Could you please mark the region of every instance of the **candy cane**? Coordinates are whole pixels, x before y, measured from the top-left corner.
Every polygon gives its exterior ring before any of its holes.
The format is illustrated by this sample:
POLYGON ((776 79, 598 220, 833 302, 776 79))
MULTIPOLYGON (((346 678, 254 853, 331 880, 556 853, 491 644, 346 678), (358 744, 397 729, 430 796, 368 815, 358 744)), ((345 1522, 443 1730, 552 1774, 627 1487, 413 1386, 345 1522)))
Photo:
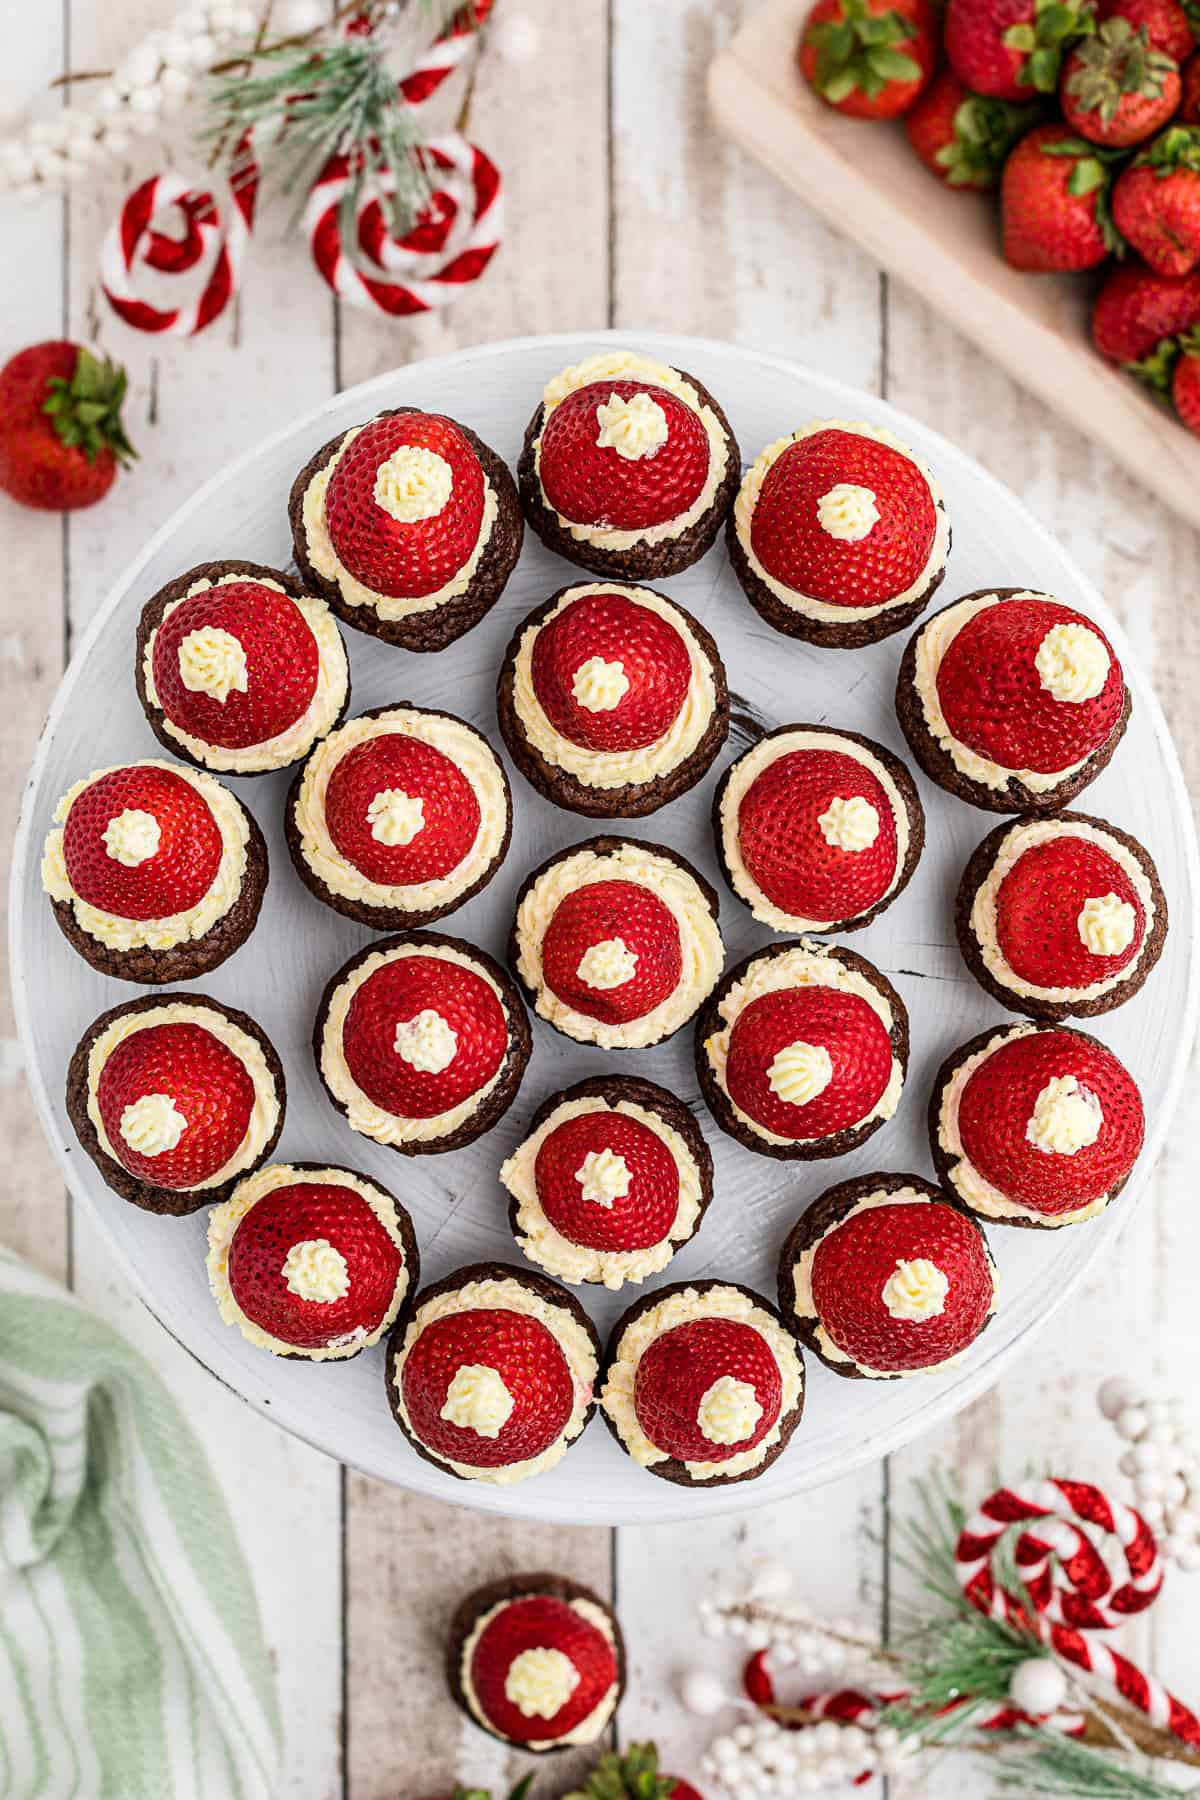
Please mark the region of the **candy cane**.
POLYGON ((351 179, 348 159, 339 155, 330 160, 311 193, 303 216, 314 262, 331 289, 349 302, 395 316, 423 312, 451 302, 465 286, 481 277, 499 244, 503 222, 500 172, 487 156, 455 132, 428 141, 417 151, 435 186, 429 205, 403 240, 390 237, 384 202, 396 189, 389 170, 362 184, 355 216, 356 257, 349 254, 342 242, 340 204, 351 179))
POLYGON ((172 337, 188 337, 201 331, 222 313, 239 287, 245 251, 253 225, 258 188, 258 169, 245 144, 238 150, 242 159, 229 185, 224 215, 212 191, 192 187, 178 175, 164 174, 149 178, 128 196, 101 249, 100 280, 104 294, 118 315, 134 329, 172 337), (158 308, 137 295, 134 277, 139 264, 167 277, 184 276, 205 263, 215 247, 216 253, 200 294, 187 306, 158 308), (172 207, 183 224, 182 235, 172 237, 156 222, 172 207))
POLYGON ((454 73, 470 53, 477 32, 492 10, 493 0, 470 0, 454 15, 447 28, 417 60, 410 73, 398 82, 400 95, 412 106, 424 105, 448 77, 454 73))

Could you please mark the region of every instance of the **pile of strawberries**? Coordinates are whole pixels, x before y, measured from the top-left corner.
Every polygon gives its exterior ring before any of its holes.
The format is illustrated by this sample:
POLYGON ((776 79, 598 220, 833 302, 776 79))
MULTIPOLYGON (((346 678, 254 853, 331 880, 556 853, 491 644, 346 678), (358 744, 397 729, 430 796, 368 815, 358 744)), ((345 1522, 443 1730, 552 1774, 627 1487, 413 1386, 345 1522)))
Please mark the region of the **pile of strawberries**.
POLYGON ((1200 3, 1196 0, 948 0, 940 16, 927 0, 816 0, 805 22, 797 52, 802 74, 825 103, 856 118, 885 119, 903 116, 910 146, 937 178, 956 189, 1000 191, 1003 255, 1013 267, 1030 272, 1081 271, 1107 266, 1092 309, 1092 339, 1100 354, 1145 382, 1200 435, 1200 3))

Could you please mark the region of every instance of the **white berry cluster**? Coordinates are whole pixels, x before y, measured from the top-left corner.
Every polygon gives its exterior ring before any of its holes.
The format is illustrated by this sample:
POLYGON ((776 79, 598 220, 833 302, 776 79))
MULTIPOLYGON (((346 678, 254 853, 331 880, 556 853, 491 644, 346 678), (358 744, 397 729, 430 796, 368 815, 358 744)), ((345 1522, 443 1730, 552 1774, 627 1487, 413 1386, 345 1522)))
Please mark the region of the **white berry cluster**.
POLYGON ((701 1773, 735 1795, 823 1794, 853 1784, 864 1774, 893 1775, 910 1766, 920 1744, 885 1725, 871 1729, 827 1719, 798 1730, 788 1730, 769 1718, 746 1722, 713 1740, 701 1764, 701 1773))
POLYGON ((867 1633, 852 1620, 820 1621, 790 1600, 785 1612, 770 1603, 780 1600, 790 1587, 790 1573, 780 1565, 764 1561, 751 1567, 737 1593, 722 1589, 701 1598, 698 1608, 702 1633, 709 1638, 731 1637, 742 1641, 750 1652, 766 1650, 779 1666, 792 1668, 804 1676, 836 1677, 843 1683, 857 1679, 865 1680, 878 1673, 878 1662, 866 1641, 867 1633))
POLYGON ((1118 1435, 1131 1446, 1120 1458, 1119 1469, 1133 1483, 1136 1507, 1158 1538, 1161 1553, 1185 1571, 1200 1571, 1200 1461, 1182 1436, 1178 1399, 1152 1397, 1128 1377, 1106 1380, 1099 1392, 1100 1411, 1111 1420, 1118 1435))
POLYGON ((179 13, 169 24, 149 34, 130 51, 104 83, 90 91, 89 105, 70 105, 31 124, 23 134, 0 141, 0 185, 31 201, 73 180, 96 165, 126 154, 134 138, 160 130, 163 117, 187 100, 195 82, 231 41, 248 37, 258 27, 258 10, 235 0, 203 0, 179 13))

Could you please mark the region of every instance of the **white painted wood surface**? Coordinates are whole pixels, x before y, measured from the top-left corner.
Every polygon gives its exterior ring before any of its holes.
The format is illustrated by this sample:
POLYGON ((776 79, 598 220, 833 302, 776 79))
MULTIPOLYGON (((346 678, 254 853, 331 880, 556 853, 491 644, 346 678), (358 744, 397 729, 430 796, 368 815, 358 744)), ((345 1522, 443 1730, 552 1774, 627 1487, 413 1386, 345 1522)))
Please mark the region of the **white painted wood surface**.
MULTIPOLYGON (((10 827, 21 775, 70 637, 142 536, 227 456, 285 422, 300 405, 407 358, 490 337, 608 323, 710 333, 794 356, 883 393, 956 439, 1019 492, 1093 576, 1130 631, 1168 711, 1193 788, 1200 777, 1200 540, 847 243, 712 131, 705 116, 704 69, 751 7, 736 0, 500 0, 538 20, 540 57, 520 69, 489 59, 476 92, 471 129, 509 172, 509 237, 490 279, 443 317, 405 325, 334 311, 297 244, 256 257, 243 305, 194 346, 155 346, 96 314, 92 286, 97 247, 116 192, 78 192, 66 208, 2 209, 6 265, 1 352, 58 332, 90 336, 130 360, 131 421, 144 461, 119 498, 63 527, 4 504, 0 519, 7 580, 0 598, 0 806, 10 827)), ((0 1044, 6 1153, 0 1184, 0 1232, 124 1323, 167 1373, 208 1440, 258 1567, 260 1596, 279 1663, 290 1745, 284 1800, 379 1800, 444 1791, 451 1777, 502 1785, 521 1765, 461 1723, 442 1695, 437 1637, 457 1590, 504 1569, 546 1561, 614 1590, 632 1649, 633 1681, 619 1724, 623 1741, 654 1731, 673 1767, 692 1773, 710 1727, 680 1714, 669 1682, 697 1653, 692 1601, 703 1581, 767 1550, 783 1555, 814 1604, 886 1623, 897 1573, 879 1545, 883 1501, 939 1456, 974 1482, 1053 1465, 1102 1480, 1115 1477, 1116 1443, 1093 1409, 1096 1380, 1114 1366, 1185 1390, 1197 1435, 1195 1272, 1200 1251, 1193 1148, 1200 1126, 1195 1084, 1136 1231, 1040 1338, 1038 1351, 968 1415, 898 1458, 799 1502, 690 1530, 554 1531, 482 1520, 351 1477, 264 1425, 179 1352, 120 1287, 84 1225, 71 1236, 63 1197, 22 1089, 12 1037, 0 1044)), ((102 64, 161 15, 153 0, 66 0, 62 8, 25 7, 9 23, 1 105, 10 111, 62 66, 102 64)), ((1199 1584, 1179 1577, 1141 1632, 1142 1647, 1185 1696, 1200 1692, 1199 1584)), ((891 1800, 944 1800, 973 1788, 948 1769, 891 1800)), ((545 1789, 568 1785, 576 1767, 556 1761, 545 1789)))

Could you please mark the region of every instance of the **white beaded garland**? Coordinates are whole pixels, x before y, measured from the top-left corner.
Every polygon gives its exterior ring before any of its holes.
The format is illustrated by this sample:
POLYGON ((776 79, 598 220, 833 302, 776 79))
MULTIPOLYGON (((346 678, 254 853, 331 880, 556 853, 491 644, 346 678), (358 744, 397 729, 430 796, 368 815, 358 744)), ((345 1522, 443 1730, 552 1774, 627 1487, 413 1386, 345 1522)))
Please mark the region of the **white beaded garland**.
POLYGON ((1105 1381, 1098 1392, 1099 1409, 1112 1423, 1118 1436, 1130 1447, 1121 1454, 1117 1467, 1133 1484, 1136 1505, 1150 1527, 1159 1535, 1162 1554, 1186 1571, 1200 1568, 1200 1464, 1192 1450, 1181 1441, 1181 1397, 1148 1394, 1131 1378, 1117 1377, 1105 1381))
POLYGON ((718 1678, 707 1669, 693 1668, 685 1671, 680 1680, 680 1699, 686 1711, 699 1716, 707 1716, 715 1713, 730 1703, 730 1698, 718 1678))

